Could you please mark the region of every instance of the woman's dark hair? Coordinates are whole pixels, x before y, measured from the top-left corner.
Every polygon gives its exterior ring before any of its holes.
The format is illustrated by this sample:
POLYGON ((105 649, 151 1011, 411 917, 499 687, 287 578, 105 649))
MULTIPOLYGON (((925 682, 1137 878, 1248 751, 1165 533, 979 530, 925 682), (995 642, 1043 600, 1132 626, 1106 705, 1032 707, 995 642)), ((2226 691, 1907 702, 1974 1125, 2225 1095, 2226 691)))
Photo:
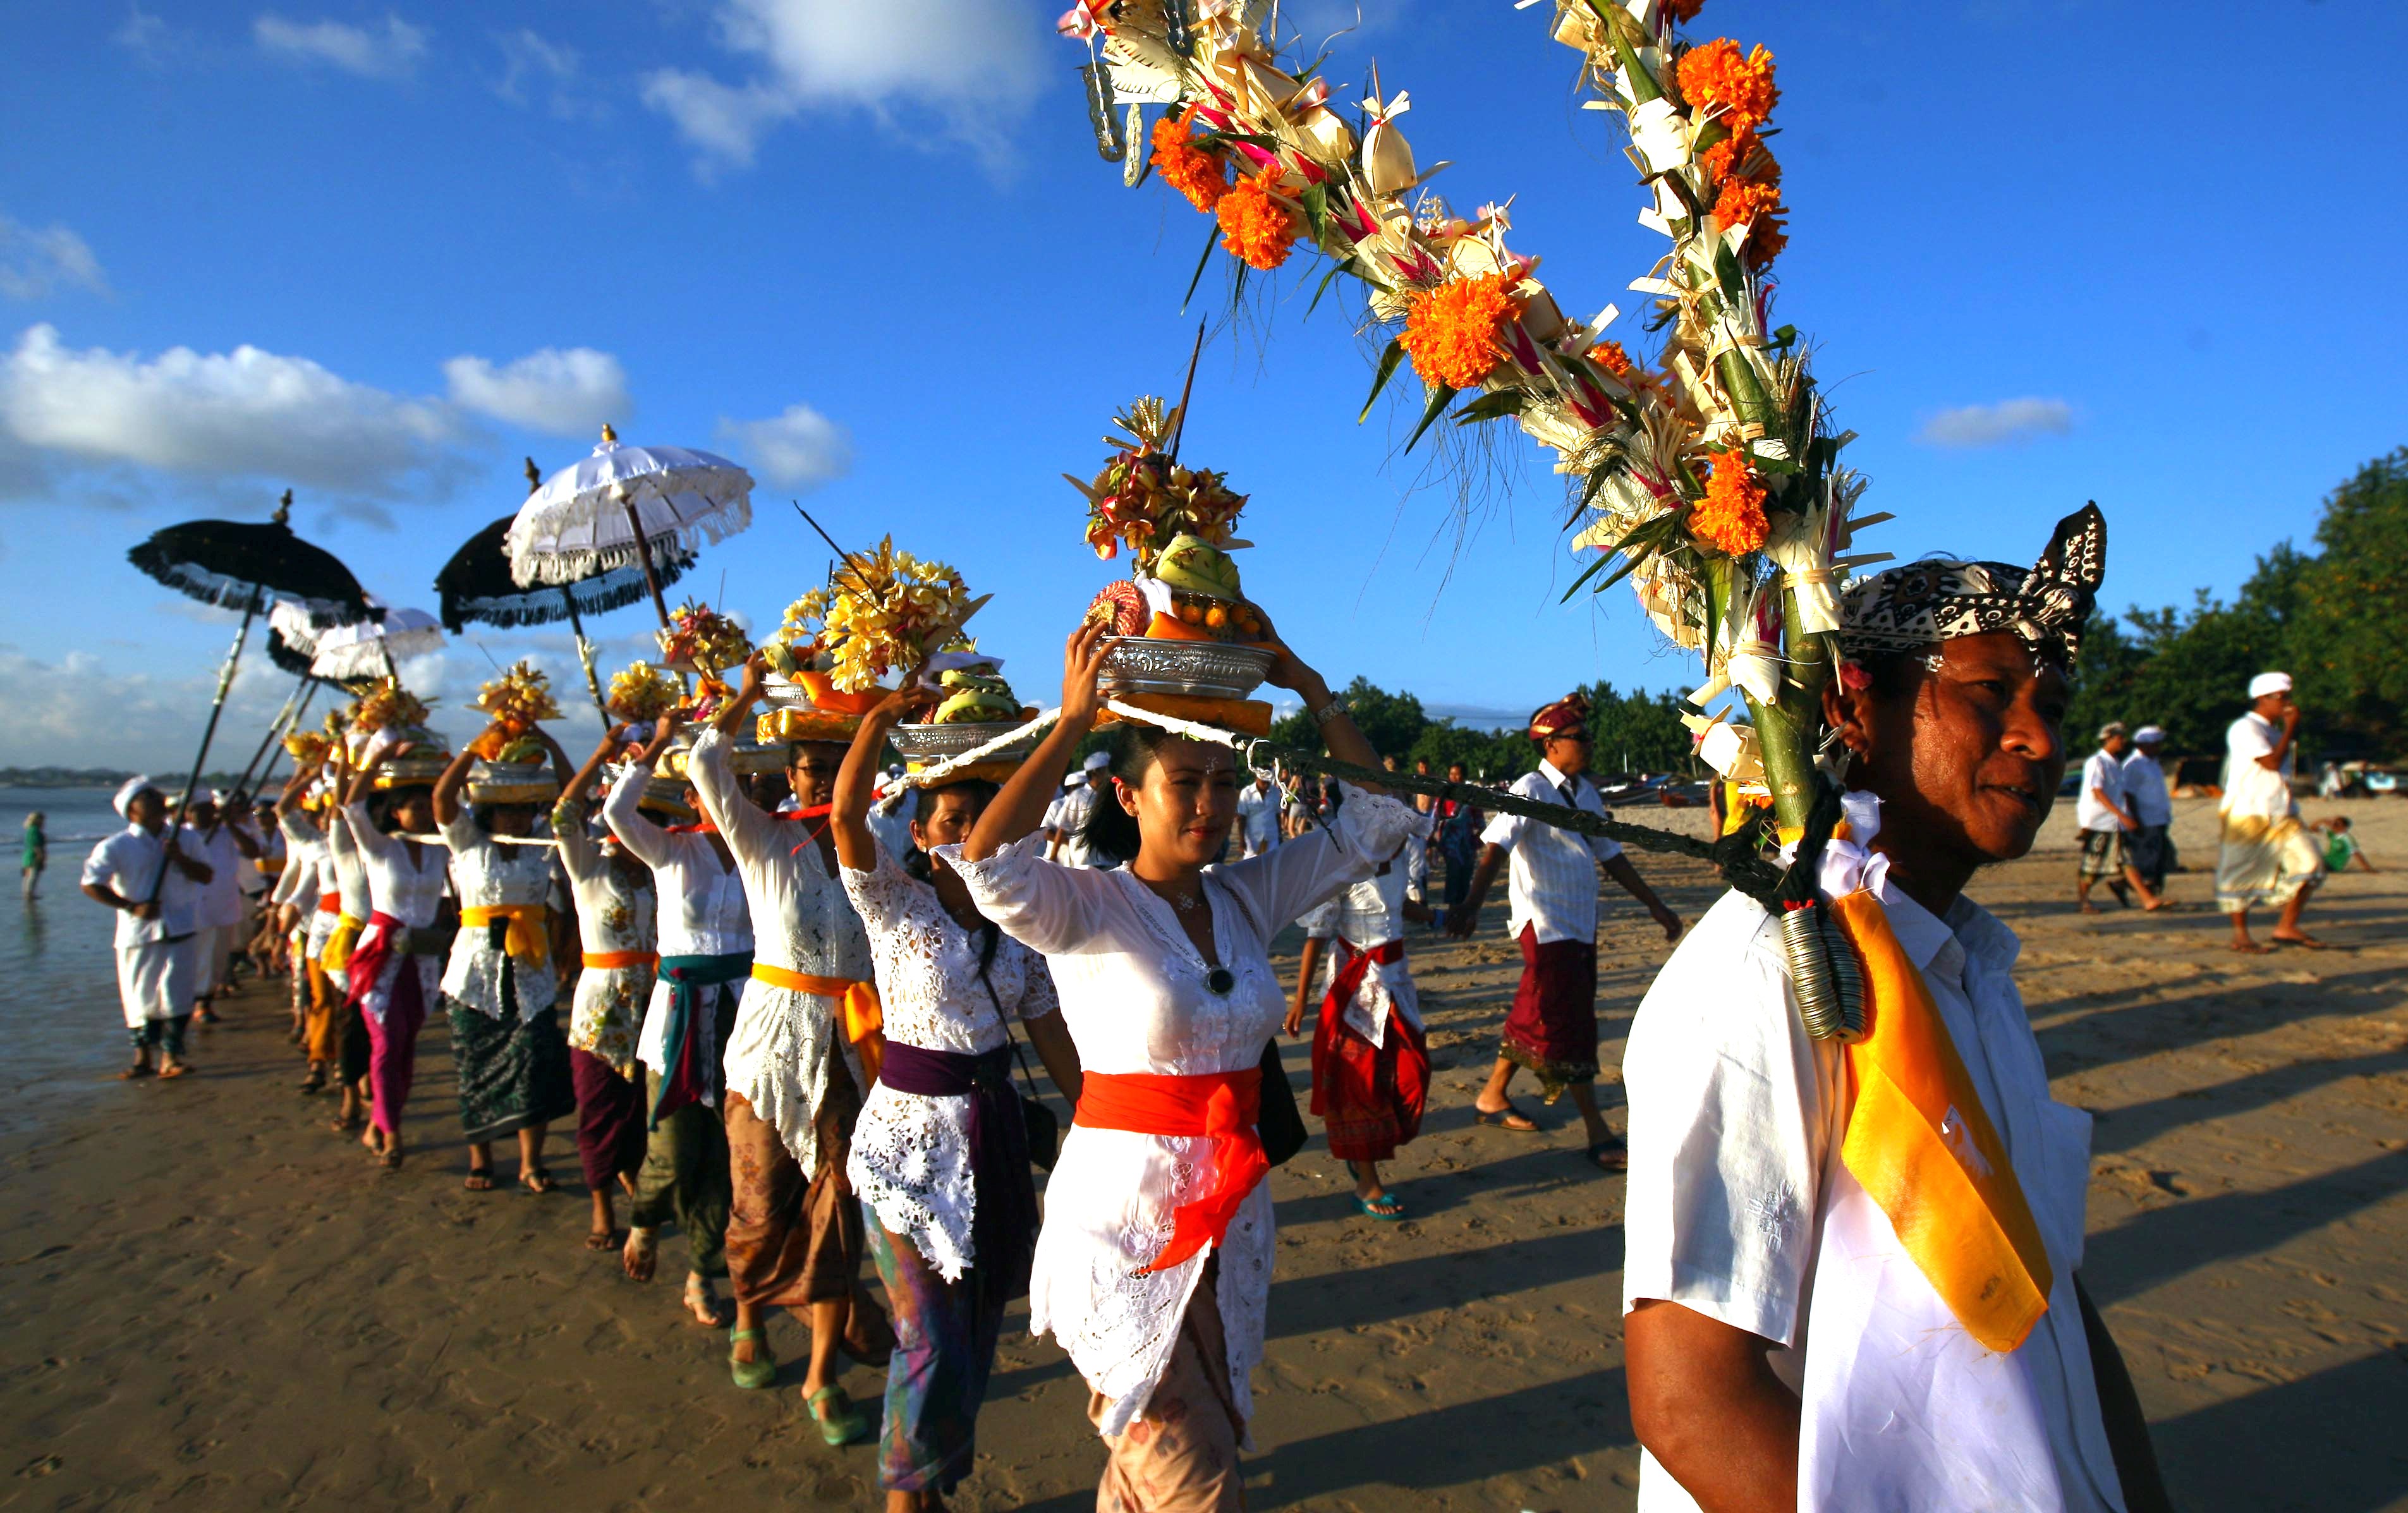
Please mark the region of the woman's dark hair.
POLYGON ((370 797, 371 817, 377 828, 389 834, 395 832, 400 824, 396 815, 401 806, 413 798, 423 798, 431 802, 432 789, 429 784, 410 784, 374 793, 370 797))
POLYGON ((972 799, 975 808, 982 811, 999 792, 1000 785, 991 780, 974 778, 935 787, 922 787, 915 792, 911 817, 914 822, 925 824, 936 807, 936 795, 942 792, 960 792, 972 799))
MULTIPOLYGON (((1109 784, 1094 784, 1095 774, 1089 775, 1097 792, 1079 835, 1094 865, 1108 867, 1134 861, 1140 851, 1141 836, 1136 819, 1124 808, 1109 784)), ((1161 727, 1131 721, 1121 722, 1112 745, 1109 775, 1134 789, 1141 785, 1161 747, 1176 737, 1161 727)))

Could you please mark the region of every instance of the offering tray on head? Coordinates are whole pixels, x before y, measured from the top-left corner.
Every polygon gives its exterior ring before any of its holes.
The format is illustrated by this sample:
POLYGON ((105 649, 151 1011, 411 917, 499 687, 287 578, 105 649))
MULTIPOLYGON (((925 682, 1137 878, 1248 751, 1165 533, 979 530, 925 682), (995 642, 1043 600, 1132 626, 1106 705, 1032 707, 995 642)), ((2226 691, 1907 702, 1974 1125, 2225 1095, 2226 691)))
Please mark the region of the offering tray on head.
POLYGON ((1016 740, 990 755, 998 760, 1024 758, 1044 731, 1033 722, 1001 721, 957 721, 927 724, 897 724, 888 737, 909 766, 929 765, 976 749, 1017 730, 1025 730, 1025 740, 1016 740))
POLYGON ((448 768, 452 760, 451 754, 440 750, 413 749, 408 753, 387 760, 378 768, 373 782, 374 788, 380 791, 431 785, 437 781, 448 768))
POLYGON ((1277 657, 1268 647, 1206 640, 1188 641, 1146 637, 1122 638, 1105 657, 1101 680, 1107 692, 1178 695, 1209 699, 1245 700, 1263 683, 1277 657))
POLYGON ((557 794, 548 762, 484 762, 471 776, 469 799, 475 804, 520 805, 549 805, 557 794))

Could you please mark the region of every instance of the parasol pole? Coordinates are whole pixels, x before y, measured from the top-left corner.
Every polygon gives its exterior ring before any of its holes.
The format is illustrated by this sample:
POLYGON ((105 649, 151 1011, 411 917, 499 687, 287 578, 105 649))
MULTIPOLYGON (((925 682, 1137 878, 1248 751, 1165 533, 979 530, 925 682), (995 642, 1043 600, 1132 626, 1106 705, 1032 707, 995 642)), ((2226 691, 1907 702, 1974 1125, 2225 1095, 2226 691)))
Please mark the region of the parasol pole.
MULTIPOLYGON (((672 627, 659 578, 650 556, 649 544, 641 525, 639 513, 632 491, 627 491, 622 483, 618 487, 633 536, 637 559, 656 610, 661 628, 666 631, 672 627)), ((603 439, 606 444, 617 441, 615 430, 607 424, 603 427, 603 439)))
MULTIPOLYGON (((295 711, 293 719, 286 728, 288 734, 298 727, 299 720, 304 717, 320 684, 313 677, 305 692, 300 706, 295 711)), ((263 792, 285 750, 280 744, 270 749, 266 762, 257 775, 263 792)))
MULTIPOLYGON (((574 597, 573 585, 564 584, 561 589, 564 603, 575 637, 578 655, 606 734, 611 729, 611 721, 595 669, 594 649, 583 632, 580 616, 574 597)), ((644 557, 644 571, 666 627, 666 618, 658 585, 652 581, 653 572, 638 530, 638 549, 644 557)), ((530 496, 541 487, 541 472, 531 456, 524 459, 524 474, 530 483, 530 496)))
MULTIPOLYGON (((219 676, 216 691, 190 777, 182 791, 184 801, 173 824, 179 829, 193 795, 197 789, 209 749, 230 690, 248 632, 260 608, 262 591, 254 585, 245 600, 243 615, 219 676)), ((175 828, 169 829, 160 868, 146 901, 155 904, 161 895, 175 840, 175 828)), ((289 506, 289 490, 285 499, 289 506)))
POLYGON ((1175 426, 1168 454, 1170 461, 1175 464, 1182 435, 1194 380, 1206 334, 1206 323, 1199 321, 1199 327, 1176 413, 1175 426))
MULTIPOLYGON (((306 673, 299 677, 283 707, 272 721, 261 742, 230 792, 236 799, 245 796, 245 790, 267 749, 299 715, 307 701, 307 696, 314 692, 315 679, 306 673)), ((219 819, 207 834, 213 834, 224 821, 226 817, 222 806, 219 819)))

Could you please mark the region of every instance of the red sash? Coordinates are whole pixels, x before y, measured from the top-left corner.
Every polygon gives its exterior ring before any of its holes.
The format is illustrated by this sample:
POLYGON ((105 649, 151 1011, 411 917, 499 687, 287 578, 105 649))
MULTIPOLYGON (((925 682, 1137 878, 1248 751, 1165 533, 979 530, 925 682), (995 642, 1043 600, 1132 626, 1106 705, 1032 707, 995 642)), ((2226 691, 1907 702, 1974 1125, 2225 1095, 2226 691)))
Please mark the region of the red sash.
POLYGON ((1242 1202, 1270 1169, 1257 1126, 1261 1068, 1252 1066, 1231 1072, 1188 1075, 1085 1073, 1073 1123, 1083 1126, 1168 1136, 1209 1136, 1212 1141, 1209 1182, 1202 1195, 1174 1209, 1172 1236, 1160 1254, 1136 1274, 1144 1275, 1169 1269, 1195 1256, 1207 1245, 1219 1245, 1242 1202))

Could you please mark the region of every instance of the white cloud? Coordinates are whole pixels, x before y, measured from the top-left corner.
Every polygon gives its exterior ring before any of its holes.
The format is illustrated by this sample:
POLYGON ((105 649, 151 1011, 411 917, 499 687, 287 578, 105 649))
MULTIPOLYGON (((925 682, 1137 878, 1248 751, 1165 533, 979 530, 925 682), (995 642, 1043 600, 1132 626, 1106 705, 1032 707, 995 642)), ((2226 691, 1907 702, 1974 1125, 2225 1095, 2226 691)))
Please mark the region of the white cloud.
POLYGON ((566 350, 545 348, 498 367, 480 356, 465 355, 449 360, 443 366, 452 401, 460 407, 520 426, 564 435, 594 431, 607 421, 625 419, 632 407, 623 366, 613 355, 580 346, 566 350))
POLYGON ((798 492, 810 492, 846 475, 853 461, 849 431, 806 405, 796 403, 771 419, 748 421, 722 419, 716 432, 722 441, 733 445, 748 462, 770 481, 798 492))
POLYGON ((1948 409, 1930 418, 1918 433, 1917 439, 1927 445, 1956 449, 1979 449, 2028 442, 2042 435, 2066 435, 2074 427, 2072 407, 2063 399, 2027 397, 1948 409))
POLYGON ((584 86, 581 52, 571 45, 552 42, 531 29, 523 27, 515 32, 496 35, 495 41, 505 56, 506 75, 494 86, 497 95, 515 106, 532 106, 539 93, 544 107, 556 120, 600 120, 609 112, 584 86))
POLYGON ((401 79, 410 76, 427 50, 427 32, 388 12, 381 31, 328 20, 301 23, 268 11, 257 17, 253 24, 253 39, 263 50, 294 63, 326 64, 357 76, 374 79, 401 79))
POLYGON ((30 326, 0 364, 0 429, 21 443, 88 462, 134 464, 211 479, 263 476, 300 486, 394 497, 409 475, 442 464, 444 448, 460 437, 456 418, 438 403, 406 397, 343 378, 315 362, 242 345, 230 353, 203 354, 179 346, 150 359, 96 349, 78 350, 64 346, 54 326, 30 326))
POLYGON ((61 223, 36 228, 0 214, 0 295, 22 300, 41 299, 64 287, 106 294, 109 289, 95 255, 80 236, 61 223))
POLYGON ((161 64, 180 47, 182 40, 163 18, 145 11, 137 5, 130 7, 127 18, 109 36, 112 42, 135 54, 141 63, 153 65, 161 64))
POLYGON ((774 126, 810 108, 860 107, 888 121, 904 112, 932 116, 949 137, 968 142, 992 161, 1002 156, 1002 124, 1025 108, 1039 86, 1042 49, 1053 40, 1036 7, 1020 0, 720 0, 713 19, 723 45, 762 69, 753 80, 733 86, 691 70, 663 69, 645 76, 641 94, 649 107, 671 118, 685 139, 700 150, 703 170, 749 164, 762 136, 774 126))
MULTIPOLYGON (((147 771, 179 783, 189 769, 196 733, 215 690, 215 661, 231 636, 236 616, 216 612, 206 635, 211 659, 208 668, 171 677, 143 671, 143 658, 108 659, 92 650, 68 650, 56 662, 41 661, 12 647, 0 646, 0 678, 11 691, 11 718, 0 726, 0 765, 114 767, 147 771)), ((255 628, 208 764, 211 770, 238 771, 276 715, 294 681, 267 664, 255 628)))

